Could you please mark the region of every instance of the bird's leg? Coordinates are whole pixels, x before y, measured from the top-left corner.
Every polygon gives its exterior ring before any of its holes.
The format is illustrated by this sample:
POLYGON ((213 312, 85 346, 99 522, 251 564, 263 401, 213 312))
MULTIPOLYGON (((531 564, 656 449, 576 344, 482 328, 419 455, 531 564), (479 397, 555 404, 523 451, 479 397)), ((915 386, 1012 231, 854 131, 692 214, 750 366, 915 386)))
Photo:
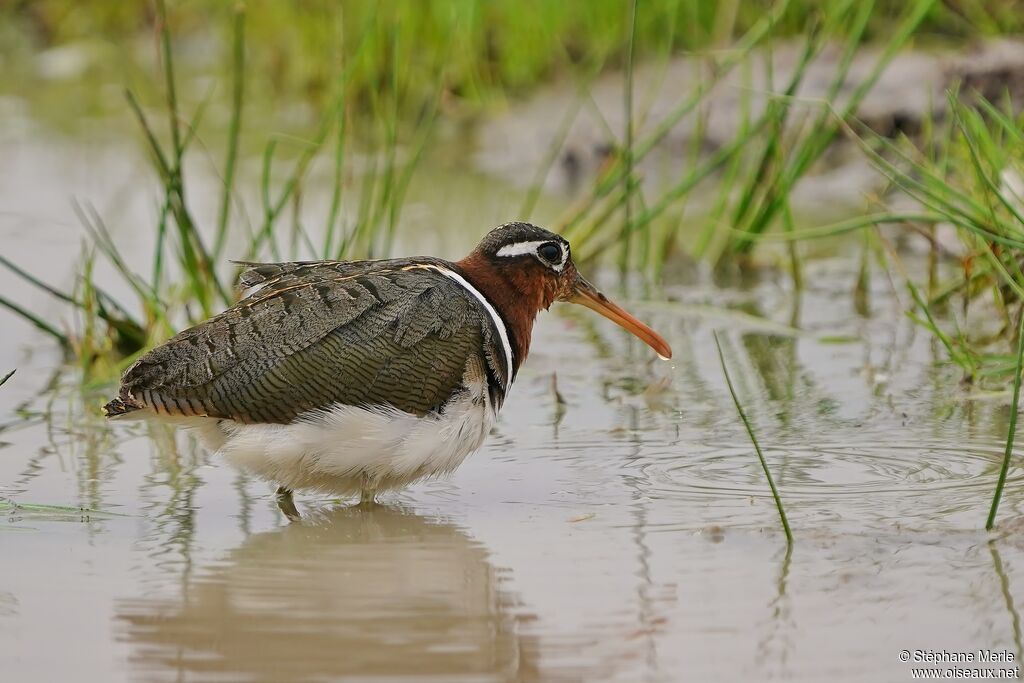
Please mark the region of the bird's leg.
POLYGON ((358 505, 361 508, 371 508, 377 505, 375 498, 376 491, 372 488, 362 488, 358 505))
POLYGON ((360 478, 361 482, 360 491, 360 499, 356 507, 362 509, 371 509, 377 505, 375 500, 376 488, 376 483, 367 472, 362 472, 360 478))
POLYGON ((276 492, 276 500, 279 508, 286 517, 292 522, 299 521, 301 517, 293 501, 292 491, 280 485, 276 492))

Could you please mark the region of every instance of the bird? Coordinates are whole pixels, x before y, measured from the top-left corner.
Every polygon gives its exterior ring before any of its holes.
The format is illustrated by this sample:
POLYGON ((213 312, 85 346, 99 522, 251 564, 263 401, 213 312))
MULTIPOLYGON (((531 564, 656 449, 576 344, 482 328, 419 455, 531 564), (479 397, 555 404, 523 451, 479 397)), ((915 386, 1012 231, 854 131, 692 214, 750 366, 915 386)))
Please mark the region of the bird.
POLYGON ((449 474, 484 442, 529 350, 535 317, 557 301, 580 304, 610 319, 646 343, 663 359, 671 358, 671 347, 660 335, 603 295, 577 271, 567 239, 531 223, 509 222, 489 231, 467 257, 455 262, 433 257, 242 264, 240 300, 223 312, 180 333, 141 356, 123 374, 117 396, 103 407, 108 419, 154 418, 194 429, 203 444, 242 469, 278 485, 278 499, 287 515, 296 515, 291 492, 305 490, 359 497, 359 505, 374 505, 379 493, 403 488, 422 479, 449 474))

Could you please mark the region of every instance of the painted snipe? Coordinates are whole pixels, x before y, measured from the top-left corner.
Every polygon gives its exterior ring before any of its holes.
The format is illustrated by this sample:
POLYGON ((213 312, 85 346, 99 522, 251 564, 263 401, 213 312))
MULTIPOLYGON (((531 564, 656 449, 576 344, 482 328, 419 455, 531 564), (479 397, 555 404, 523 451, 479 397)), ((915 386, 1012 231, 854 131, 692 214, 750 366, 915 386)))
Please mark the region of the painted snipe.
POLYGON ((588 306, 636 335, 665 359, 672 351, 663 338, 601 294, 576 271, 566 239, 528 223, 508 223, 492 230, 467 257, 455 263, 430 257, 367 261, 323 261, 249 265, 239 284, 251 292, 223 313, 181 333, 144 355, 125 372, 118 396, 104 407, 110 418, 160 417, 196 428, 206 445, 256 475, 278 483, 285 497, 295 488, 361 495, 362 503, 372 503, 377 491, 400 488, 422 478, 451 472, 484 441, 529 349, 534 317, 557 300, 588 306))

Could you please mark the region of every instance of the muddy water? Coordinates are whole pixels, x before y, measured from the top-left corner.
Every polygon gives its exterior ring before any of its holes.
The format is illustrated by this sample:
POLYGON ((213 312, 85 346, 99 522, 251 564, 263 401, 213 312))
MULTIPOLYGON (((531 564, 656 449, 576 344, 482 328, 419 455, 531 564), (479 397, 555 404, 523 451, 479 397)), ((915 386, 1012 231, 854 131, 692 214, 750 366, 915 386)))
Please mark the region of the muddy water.
MULTIPOLYGON (((942 349, 902 314, 909 303, 877 273, 865 315, 850 296, 857 264, 834 257, 807 264, 808 291, 796 297, 783 277, 719 288, 702 275, 673 278, 656 291, 637 286, 619 296, 669 338, 677 354, 668 364, 606 322, 565 306, 541 317, 532 352, 489 440, 450 480, 425 483, 385 498, 383 508, 364 512, 318 496, 298 496, 301 522, 289 523, 276 507, 269 484, 244 477, 179 434, 142 425, 107 428, 94 414, 102 394, 82 393, 67 375, 52 376, 60 361, 45 338, 0 310, 0 362, 20 371, 0 392, 0 495, 9 501, 0 524, 0 669, 5 680, 174 681, 715 681, 757 680, 910 681, 900 650, 1022 653, 1018 604, 1024 593, 1024 544, 1019 539, 1024 473, 1011 468, 997 535, 982 532, 1008 419, 1007 396, 968 395, 942 361, 942 349), (710 334, 717 331, 787 506, 797 543, 788 554, 762 473, 726 392, 710 334)), ((6 164, 0 184, 0 239, 5 254, 66 285, 79 239, 66 198, 85 195, 107 212, 119 240, 145 254, 153 203, 146 195, 144 159, 108 141, 82 143, 27 134, 2 142, 6 164)), ((420 235, 408 249, 457 256, 488 226, 508 216, 521 197, 499 183, 440 170, 415 189, 407 218, 412 226, 445 226, 420 235)), ((49 316, 57 309, 4 275, 5 292, 49 316)))

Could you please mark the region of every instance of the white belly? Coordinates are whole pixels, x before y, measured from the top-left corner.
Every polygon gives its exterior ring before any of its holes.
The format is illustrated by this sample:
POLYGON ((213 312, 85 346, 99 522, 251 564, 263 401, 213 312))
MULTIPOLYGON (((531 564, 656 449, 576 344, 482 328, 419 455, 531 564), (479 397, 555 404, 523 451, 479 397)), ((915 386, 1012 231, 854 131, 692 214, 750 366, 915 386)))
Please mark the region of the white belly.
POLYGON ((292 424, 242 424, 227 420, 213 421, 205 417, 205 425, 194 424, 205 442, 237 466, 290 489, 311 489, 344 494, 400 488, 423 478, 450 473, 462 463, 466 456, 480 447, 494 423, 495 415, 484 387, 479 387, 448 403, 443 413, 418 417, 393 408, 365 408, 341 406, 308 414, 292 424))

